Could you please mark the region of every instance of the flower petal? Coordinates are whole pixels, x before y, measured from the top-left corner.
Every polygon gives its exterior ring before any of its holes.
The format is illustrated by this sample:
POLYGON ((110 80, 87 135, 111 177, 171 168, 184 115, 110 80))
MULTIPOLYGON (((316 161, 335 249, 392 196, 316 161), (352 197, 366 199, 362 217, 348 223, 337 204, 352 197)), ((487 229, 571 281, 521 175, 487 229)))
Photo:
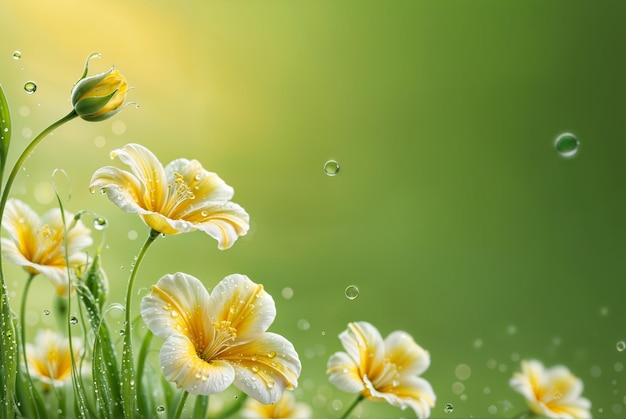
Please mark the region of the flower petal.
POLYGON ((346 352, 337 352, 331 356, 327 364, 327 372, 329 375, 329 381, 341 390, 351 393, 357 393, 363 391, 365 388, 358 369, 358 365, 354 361, 346 352))
POLYGON ((346 351, 359 367, 360 375, 367 374, 373 369, 382 364, 384 357, 384 342, 379 332, 374 326, 367 322, 362 321, 348 324, 348 329, 341 333, 339 337, 346 351))
POLYGON ((204 345, 205 339, 209 339, 212 335, 205 330, 211 324, 206 324, 209 317, 208 307, 210 303, 208 291, 200 281, 191 275, 178 273, 163 276, 151 289, 151 293, 143 298, 140 305, 143 319, 149 329, 156 335, 164 339, 173 334, 183 334, 194 340, 196 345, 204 345))
POLYGON ((2 221, 2 225, 15 243, 19 247, 19 251, 27 257, 36 255, 38 244, 34 238, 36 232, 40 225, 40 220, 38 215, 25 203, 17 199, 12 198, 7 201, 2 221))
POLYGON ((235 385, 247 394, 263 403, 273 403, 278 400, 286 389, 294 389, 297 385, 297 380, 301 371, 301 364, 294 346, 283 336, 273 333, 264 333, 261 337, 245 344, 234 346, 221 354, 220 358, 230 361, 236 372, 235 385))
POLYGON ((119 157, 122 162, 130 166, 132 171, 143 186, 143 193, 142 198, 146 209, 150 210, 159 211, 166 199, 168 192, 167 180, 163 166, 152 152, 141 144, 126 144, 122 149, 113 150, 110 157, 119 157))
POLYGON ((97 187, 102 189, 106 192, 108 199, 124 211, 130 213, 136 213, 145 210, 142 195, 142 186, 138 179, 132 174, 126 171, 110 166, 99 168, 93 175, 90 182, 90 187, 93 192, 97 187))
POLYGON ((381 392, 376 389, 367 377, 363 378, 366 386, 373 399, 381 399, 394 406, 402 408, 411 407, 419 419, 427 418, 430 414, 430 408, 434 407, 436 399, 434 392, 430 383, 421 377, 407 376, 394 387, 391 391, 385 392, 381 392))
POLYGON ((245 210, 237 204, 231 202, 227 202, 218 204, 211 202, 195 209, 184 217, 188 220, 194 222, 196 228, 206 233, 218 241, 218 248, 222 250, 230 248, 234 243, 238 237, 246 235, 249 229, 249 216, 245 210))
POLYGON ((385 358, 396 365, 401 375, 420 375, 427 370, 430 364, 430 354, 415 342, 411 335, 402 331, 395 331, 388 336, 385 340, 385 358))
POLYGON ((222 392, 232 384, 235 374, 231 365, 227 361, 217 360, 205 361, 198 356, 195 345, 184 335, 172 334, 161 347, 160 357, 163 374, 167 380, 176 383, 178 387, 182 388, 191 394, 198 395, 208 395, 222 392))
POLYGON ((239 345, 259 338, 269 327, 276 317, 276 309, 272 297, 264 290, 262 285, 252 282, 246 275, 232 274, 223 279, 214 289, 210 297, 211 322, 218 322, 227 321, 236 331, 236 340, 231 344, 239 345))
POLYGON ((197 160, 191 160, 180 158, 169 163, 165 168, 166 177, 170 180, 174 179, 175 173, 180 174, 185 183, 190 187, 196 197, 192 204, 195 206, 206 201, 215 202, 222 202, 229 201, 234 195, 234 189, 228 185, 215 173, 205 170, 197 160))

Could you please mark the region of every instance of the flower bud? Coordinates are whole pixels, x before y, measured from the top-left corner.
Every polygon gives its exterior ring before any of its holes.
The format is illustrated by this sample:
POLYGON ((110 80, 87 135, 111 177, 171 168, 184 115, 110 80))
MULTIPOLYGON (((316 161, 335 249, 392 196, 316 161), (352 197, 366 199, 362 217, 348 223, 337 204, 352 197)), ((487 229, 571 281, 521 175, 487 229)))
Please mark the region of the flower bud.
POLYGON ((77 82, 72 91, 71 97, 71 101, 75 111, 81 118, 87 121, 99 121, 107 119, 119 112, 123 107, 128 89, 126 80, 118 71, 112 68, 108 71, 97 75, 83 78, 77 82))

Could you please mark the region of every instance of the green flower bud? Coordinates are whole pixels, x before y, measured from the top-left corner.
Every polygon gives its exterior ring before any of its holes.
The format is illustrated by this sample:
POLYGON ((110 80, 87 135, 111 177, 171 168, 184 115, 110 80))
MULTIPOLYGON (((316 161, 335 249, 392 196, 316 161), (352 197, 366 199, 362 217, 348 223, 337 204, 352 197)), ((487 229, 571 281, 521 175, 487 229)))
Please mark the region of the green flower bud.
POLYGON ((75 111, 81 118, 87 121, 99 121, 107 119, 119 112, 123 107, 125 101, 128 88, 126 80, 118 71, 111 68, 108 72, 88 77, 84 77, 76 83, 72 91, 71 97, 71 101, 75 111))

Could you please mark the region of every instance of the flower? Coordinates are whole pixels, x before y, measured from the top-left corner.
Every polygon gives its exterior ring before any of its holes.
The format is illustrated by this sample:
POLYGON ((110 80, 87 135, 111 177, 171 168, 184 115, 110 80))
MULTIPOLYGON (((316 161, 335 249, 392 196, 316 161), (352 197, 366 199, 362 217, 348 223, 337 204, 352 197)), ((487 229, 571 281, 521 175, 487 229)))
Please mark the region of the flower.
POLYGON ((265 404, 278 402, 285 389, 295 389, 302 365, 293 346, 285 337, 266 331, 275 318, 276 311, 273 299, 262 287, 243 275, 234 274, 222 279, 210 294, 199 280, 185 273, 177 273, 162 277, 141 302, 141 314, 145 323, 152 332, 165 340, 160 352, 160 361, 165 378, 191 394, 204 395, 219 393, 233 384, 251 397, 265 404))
POLYGON ((524 396, 528 405, 532 412, 551 418, 570 419, 591 418, 590 408, 591 404, 588 399, 581 397, 583 386, 582 381, 571 373, 565 366, 559 365, 546 370, 539 360, 522 360, 521 365, 523 371, 515 373, 509 383, 513 389, 524 396))
POLYGON ((120 73, 112 67, 109 71, 96 75, 88 77, 84 77, 78 81, 72 90, 71 97, 71 101, 75 111, 78 116, 87 121, 101 121, 110 118, 121 110, 125 101, 128 88, 126 79, 120 73))
POLYGON ((418 376, 426 370, 430 363, 429 353, 417 344, 410 335, 402 331, 395 331, 383 340, 378 330, 371 323, 363 322, 348 323, 348 329, 342 332, 339 337, 346 352, 337 352, 330 357, 327 366, 330 382, 343 391, 354 393, 360 392, 362 396, 372 400, 381 400, 402 408, 411 407, 419 419, 429 417, 431 408, 435 405, 436 397, 429 382, 418 376))
POLYGON ((92 244, 91 231, 79 220, 74 220, 74 215, 65 211, 65 226, 60 209, 56 208, 50 210, 40 218, 28 205, 17 199, 8 199, 2 221, 2 225, 12 238, 2 238, 2 254, 9 261, 19 266, 23 266, 26 271, 33 275, 41 274, 48 278, 55 285, 57 294, 62 297, 67 297, 69 284, 64 241, 65 230, 67 230, 67 259, 69 263, 70 270, 75 270, 88 262, 88 255, 82 250, 92 244))
POLYGON ((280 399, 276 403, 270 404, 263 404, 253 399, 247 399, 245 404, 241 413, 242 417, 249 419, 308 419, 312 417, 312 410, 308 404, 301 402, 296 402, 292 391, 286 391, 280 399))
POLYGON ((38 378, 47 385, 62 385, 71 379, 72 359, 72 352, 74 361, 78 363, 82 348, 82 340, 78 338, 72 338, 72 346, 71 350, 69 339, 58 333, 48 329, 38 331, 33 344, 26 344, 26 359, 29 369, 31 375, 38 378))
POLYGON ((181 158, 173 161, 164 168, 151 151, 138 144, 129 144, 120 149, 114 150, 111 154, 112 158, 117 156, 125 163, 131 167, 132 173, 109 166, 98 169, 92 177, 90 189, 93 193, 98 187, 107 194, 108 198, 126 212, 137 213, 146 224, 154 230, 163 234, 175 234, 200 230, 217 239, 219 249, 228 249, 238 237, 246 234, 249 228, 249 216, 243 208, 230 201, 234 193, 233 188, 227 185, 217 174, 206 171, 198 161, 181 158))

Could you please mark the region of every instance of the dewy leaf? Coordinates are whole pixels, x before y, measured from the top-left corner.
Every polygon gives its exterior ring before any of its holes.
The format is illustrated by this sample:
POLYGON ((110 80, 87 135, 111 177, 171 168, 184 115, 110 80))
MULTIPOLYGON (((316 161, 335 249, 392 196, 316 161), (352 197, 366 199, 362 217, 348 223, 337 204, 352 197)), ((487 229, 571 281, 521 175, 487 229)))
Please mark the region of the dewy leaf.
POLYGON ((2 87, 0 84, 0 183, 1 181, 9 148, 11 133, 11 123, 9 107, 2 87))

